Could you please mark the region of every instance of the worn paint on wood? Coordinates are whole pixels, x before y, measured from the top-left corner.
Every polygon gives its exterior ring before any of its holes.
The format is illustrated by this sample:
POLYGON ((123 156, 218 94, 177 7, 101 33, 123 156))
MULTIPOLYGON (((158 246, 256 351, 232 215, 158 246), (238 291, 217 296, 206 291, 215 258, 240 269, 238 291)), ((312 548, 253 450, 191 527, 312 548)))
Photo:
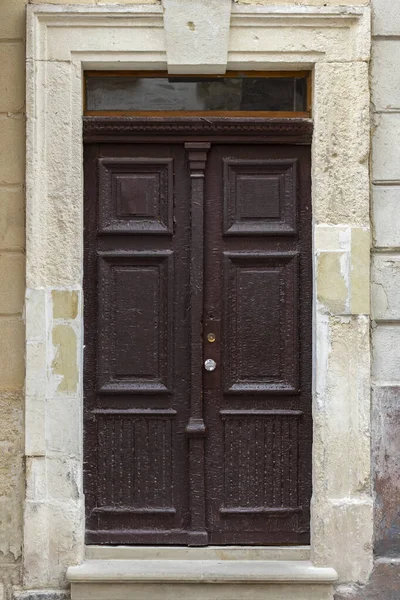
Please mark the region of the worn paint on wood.
POLYGON ((144 142, 134 120, 118 121, 121 134, 115 132, 113 120, 85 120, 86 131, 94 124, 85 142, 86 203, 85 212, 85 477, 88 543, 145 544, 300 544, 309 542, 309 505, 311 493, 311 250, 310 145, 302 143, 310 124, 288 123, 270 123, 228 120, 205 123, 189 120, 142 123, 153 127, 153 137, 144 142), (198 130, 210 128, 204 141, 192 140, 198 123, 198 130), (203 360, 215 360, 215 371, 205 371, 203 360), (103 139, 94 141, 97 125, 103 139), (207 334, 214 334, 215 342, 208 342, 207 334))

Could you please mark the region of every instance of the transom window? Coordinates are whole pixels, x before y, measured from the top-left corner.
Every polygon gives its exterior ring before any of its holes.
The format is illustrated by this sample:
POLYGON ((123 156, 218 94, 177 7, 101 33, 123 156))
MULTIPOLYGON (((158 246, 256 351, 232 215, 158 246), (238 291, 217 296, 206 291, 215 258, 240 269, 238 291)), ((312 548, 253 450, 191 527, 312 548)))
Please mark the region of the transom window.
POLYGON ((309 72, 230 72, 222 76, 170 76, 164 72, 85 72, 85 79, 85 115, 116 114, 114 115, 156 115, 160 113, 175 115, 179 112, 189 115, 217 115, 310 117, 311 81, 309 72))

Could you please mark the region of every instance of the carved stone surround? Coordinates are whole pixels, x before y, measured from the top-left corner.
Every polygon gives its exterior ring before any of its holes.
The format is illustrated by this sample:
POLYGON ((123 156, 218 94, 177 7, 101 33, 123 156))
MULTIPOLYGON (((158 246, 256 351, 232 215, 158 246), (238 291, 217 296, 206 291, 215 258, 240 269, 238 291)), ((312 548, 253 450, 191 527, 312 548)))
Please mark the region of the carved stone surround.
MULTIPOLYGON (((66 585, 65 570, 84 561, 84 499, 82 489, 82 292, 82 74, 84 69, 168 69, 175 36, 164 26, 162 6, 28 6, 27 111, 27 156, 26 433, 27 488, 24 534, 24 589, 57 589, 66 585)), ((369 219, 369 101, 368 68, 370 40, 368 7, 250 6, 232 5, 227 45, 212 49, 219 56, 218 69, 262 70, 313 69, 313 195, 315 292, 314 309, 314 401, 313 498, 311 560, 314 566, 335 567, 341 582, 365 582, 372 566, 372 503, 370 480, 369 219)), ((194 60, 183 56, 182 70, 196 72, 213 71, 209 53, 201 64, 201 44, 194 60)), ((172 71, 179 72, 179 61, 174 54, 172 71)), ((179 33, 191 43, 189 27, 179 33)), ((221 27, 228 27, 226 10, 221 17, 221 27)), ((218 44, 218 31, 214 32, 208 42, 218 44)), ((195 14, 199 21, 206 17, 200 7, 195 14)), ((173 1, 164 5, 173 9, 173 1)))

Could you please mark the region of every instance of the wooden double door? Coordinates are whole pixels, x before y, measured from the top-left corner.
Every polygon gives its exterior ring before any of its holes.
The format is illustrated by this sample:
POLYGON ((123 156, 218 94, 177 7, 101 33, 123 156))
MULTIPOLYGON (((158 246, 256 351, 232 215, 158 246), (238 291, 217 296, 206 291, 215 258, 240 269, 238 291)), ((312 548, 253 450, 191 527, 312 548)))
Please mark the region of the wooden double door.
POLYGON ((219 133, 217 125, 169 133, 164 123, 147 133, 141 122, 85 119, 85 343, 84 366, 85 413, 84 426, 87 543, 105 544, 247 545, 300 544, 309 543, 309 504, 311 493, 311 294, 311 223, 309 131, 292 132, 288 123, 284 133, 265 124, 261 132, 243 129, 219 133))

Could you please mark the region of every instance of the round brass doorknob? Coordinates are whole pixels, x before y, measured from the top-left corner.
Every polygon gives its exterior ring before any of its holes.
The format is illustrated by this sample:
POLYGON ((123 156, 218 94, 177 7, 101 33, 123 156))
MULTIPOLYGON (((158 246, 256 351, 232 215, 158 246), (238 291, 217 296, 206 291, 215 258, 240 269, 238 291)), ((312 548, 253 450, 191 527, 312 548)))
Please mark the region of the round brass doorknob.
POLYGON ((216 368, 216 362, 212 359, 206 359, 204 365, 206 370, 209 371, 214 371, 216 368))

